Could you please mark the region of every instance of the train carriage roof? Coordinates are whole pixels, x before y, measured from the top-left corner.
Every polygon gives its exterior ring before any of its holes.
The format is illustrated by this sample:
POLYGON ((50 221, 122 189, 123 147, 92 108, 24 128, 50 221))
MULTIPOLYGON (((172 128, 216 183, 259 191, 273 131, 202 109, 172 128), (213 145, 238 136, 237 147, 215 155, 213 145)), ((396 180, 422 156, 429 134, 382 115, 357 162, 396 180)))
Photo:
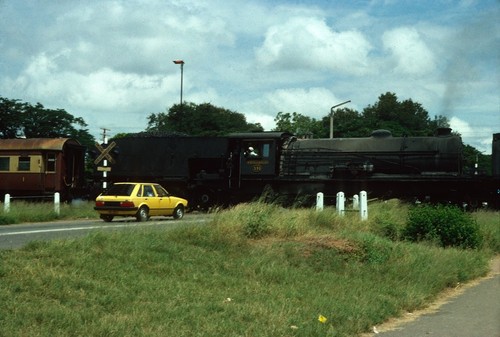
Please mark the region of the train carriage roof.
POLYGON ((0 150, 51 150, 62 151, 65 145, 68 145, 78 147, 82 147, 82 145, 76 140, 69 138, 28 138, 24 139, 0 139, 0 150))

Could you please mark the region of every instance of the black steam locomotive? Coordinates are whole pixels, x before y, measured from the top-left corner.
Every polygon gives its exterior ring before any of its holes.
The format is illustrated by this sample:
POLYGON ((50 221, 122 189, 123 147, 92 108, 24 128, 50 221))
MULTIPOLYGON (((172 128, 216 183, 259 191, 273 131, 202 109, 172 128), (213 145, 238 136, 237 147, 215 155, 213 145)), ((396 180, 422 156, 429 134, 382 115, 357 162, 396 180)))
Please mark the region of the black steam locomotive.
POLYGON ((107 175, 108 182, 127 181, 152 181, 160 183, 170 192, 189 199, 191 207, 207 208, 217 204, 231 204, 259 197, 262 193, 292 199, 302 196, 301 200, 314 200, 316 193, 323 192, 327 199, 334 198, 337 192, 342 191, 348 196, 365 190, 370 198, 395 198, 463 203, 476 207, 485 202, 498 209, 500 196, 500 133, 493 135, 493 174, 488 176, 465 172, 463 165, 461 137, 451 134, 451 129, 440 129, 435 137, 394 137, 387 130, 377 130, 369 137, 363 138, 299 139, 290 133, 282 132, 240 133, 222 137, 195 137, 174 135, 160 136, 137 134, 113 140, 116 146, 114 155, 116 162, 111 166, 107 175))

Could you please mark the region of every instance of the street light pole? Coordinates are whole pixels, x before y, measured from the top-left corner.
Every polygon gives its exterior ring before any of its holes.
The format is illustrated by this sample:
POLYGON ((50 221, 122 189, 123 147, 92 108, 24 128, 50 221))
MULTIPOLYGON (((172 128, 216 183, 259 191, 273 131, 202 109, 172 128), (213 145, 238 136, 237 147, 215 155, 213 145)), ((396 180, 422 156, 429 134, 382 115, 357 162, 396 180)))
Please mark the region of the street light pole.
POLYGON ((173 63, 176 64, 180 65, 181 73, 181 79, 180 96, 180 108, 182 112, 183 96, 183 67, 185 62, 182 60, 174 60, 173 63))
POLYGON ((350 100, 343 102, 338 104, 331 107, 330 114, 330 139, 334 138, 333 137, 333 117, 334 109, 340 106, 348 103, 352 101, 350 100))

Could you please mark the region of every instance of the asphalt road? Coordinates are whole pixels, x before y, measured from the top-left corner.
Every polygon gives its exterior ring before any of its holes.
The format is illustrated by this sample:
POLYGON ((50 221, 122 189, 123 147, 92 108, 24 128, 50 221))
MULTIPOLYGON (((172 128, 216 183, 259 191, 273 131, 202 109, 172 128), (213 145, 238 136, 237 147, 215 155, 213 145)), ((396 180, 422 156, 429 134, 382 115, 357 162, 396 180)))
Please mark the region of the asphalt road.
POLYGON ((162 226, 174 228, 175 227, 189 224, 202 223, 208 221, 209 217, 204 214, 186 214, 182 220, 175 220, 163 217, 153 218, 150 221, 138 223, 132 218, 125 218, 121 220, 115 220, 111 223, 107 223, 101 220, 83 220, 63 221, 23 224, 0 226, 0 249, 14 249, 22 247, 32 241, 63 239, 69 239, 84 236, 93 231, 123 230, 149 226, 162 226))
POLYGON ((453 295, 437 308, 410 321, 400 324, 396 324, 386 329, 379 327, 380 332, 370 336, 392 337, 500 337, 500 256, 492 262, 492 270, 489 276, 475 282, 457 295, 453 295))

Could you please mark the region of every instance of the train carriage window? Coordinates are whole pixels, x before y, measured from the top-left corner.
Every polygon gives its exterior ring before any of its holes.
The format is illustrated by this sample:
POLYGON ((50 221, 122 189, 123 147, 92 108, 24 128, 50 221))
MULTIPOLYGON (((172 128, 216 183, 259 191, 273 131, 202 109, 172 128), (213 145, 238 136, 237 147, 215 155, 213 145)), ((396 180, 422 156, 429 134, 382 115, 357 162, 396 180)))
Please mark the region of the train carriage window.
POLYGON ((18 171, 30 171, 30 160, 31 158, 27 156, 20 156, 19 159, 18 167, 18 171))
POLYGON ((10 169, 10 157, 0 157, 0 171, 9 171, 10 169))
POLYGON ((46 159, 46 172, 55 172, 56 170, 56 154, 52 153, 48 153, 46 159))

